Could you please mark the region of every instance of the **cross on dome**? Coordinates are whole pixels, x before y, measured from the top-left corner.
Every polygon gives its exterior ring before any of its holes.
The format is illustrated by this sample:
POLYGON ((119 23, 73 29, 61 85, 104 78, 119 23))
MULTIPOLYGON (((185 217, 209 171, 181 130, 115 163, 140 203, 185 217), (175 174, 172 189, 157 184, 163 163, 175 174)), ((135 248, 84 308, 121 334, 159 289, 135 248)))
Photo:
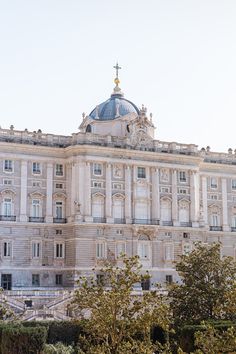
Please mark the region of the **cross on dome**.
POLYGON ((116 69, 116 77, 114 81, 116 85, 117 86, 118 86, 120 82, 119 77, 119 70, 122 68, 118 65, 118 61, 115 66, 112 67, 115 69, 116 69))

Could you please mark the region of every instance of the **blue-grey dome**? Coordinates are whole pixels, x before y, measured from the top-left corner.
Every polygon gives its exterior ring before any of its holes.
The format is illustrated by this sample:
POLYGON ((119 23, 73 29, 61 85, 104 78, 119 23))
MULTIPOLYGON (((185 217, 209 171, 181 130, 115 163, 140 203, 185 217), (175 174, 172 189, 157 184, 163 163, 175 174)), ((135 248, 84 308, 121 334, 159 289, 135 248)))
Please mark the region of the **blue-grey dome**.
POLYGON ((112 120, 121 116, 127 115, 127 114, 131 113, 135 113, 139 114, 139 110, 136 106, 135 104, 124 98, 122 94, 118 93, 116 94, 112 94, 110 98, 106 101, 97 106, 89 115, 92 118, 98 120, 112 120))

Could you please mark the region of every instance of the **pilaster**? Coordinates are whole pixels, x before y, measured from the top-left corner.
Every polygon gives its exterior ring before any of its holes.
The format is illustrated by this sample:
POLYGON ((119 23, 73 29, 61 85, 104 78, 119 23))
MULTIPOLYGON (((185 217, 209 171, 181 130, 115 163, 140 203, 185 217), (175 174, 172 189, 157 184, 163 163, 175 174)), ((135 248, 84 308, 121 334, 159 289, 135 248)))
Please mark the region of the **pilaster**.
POLYGON ((130 166, 126 166, 125 171, 125 213, 126 223, 128 224, 132 222, 132 216, 131 191, 131 168, 130 166))
POLYGON ((21 164, 21 188, 20 207, 20 221, 22 222, 26 222, 27 220, 27 161, 23 161, 22 159, 21 164))
POLYGON ((227 182, 226 178, 222 178, 222 209, 223 227, 223 231, 230 231, 230 228, 228 224, 228 210, 227 189, 227 182))
POLYGON ((202 198, 203 214, 203 218, 206 226, 207 224, 208 226, 208 215, 207 198, 207 178, 206 176, 202 176, 202 198))
POLYGON ((156 220, 160 220, 160 204, 159 185, 159 171, 157 168, 153 168, 152 171, 152 210, 151 215, 153 220, 158 219, 156 220))
POLYGON ((196 172, 194 171, 190 171, 190 202, 191 200, 190 209, 190 217, 192 224, 193 227, 199 227, 198 217, 199 215, 199 195, 198 191, 199 189, 198 176, 196 172))
POLYGON ((85 215, 85 221, 88 222, 92 222, 93 219, 91 215, 91 166, 90 162, 86 162, 85 165, 85 190, 84 197, 85 215))
POLYGON ((52 223, 53 221, 53 207, 52 203, 53 185, 53 164, 51 163, 47 163, 47 181, 46 186, 47 190, 46 205, 46 222, 48 223, 52 223))
POLYGON ((106 166, 106 205, 105 214, 107 223, 111 223, 115 221, 113 219, 112 216, 112 189, 111 172, 111 165, 109 162, 106 166))
POLYGON ((175 226, 179 226, 178 215, 178 209, 177 192, 177 172, 174 168, 174 170, 172 170, 172 217, 173 225, 175 226))

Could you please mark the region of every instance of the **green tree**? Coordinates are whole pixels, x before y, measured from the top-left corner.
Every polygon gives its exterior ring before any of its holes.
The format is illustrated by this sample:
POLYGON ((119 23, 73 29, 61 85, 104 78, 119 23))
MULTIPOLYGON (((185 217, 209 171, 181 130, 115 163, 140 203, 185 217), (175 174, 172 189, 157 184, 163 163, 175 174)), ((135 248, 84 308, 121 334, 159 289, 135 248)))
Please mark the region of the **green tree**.
POLYGON ((15 317, 14 313, 10 307, 7 303, 4 297, 4 292, 2 288, 0 288, 0 321, 5 320, 12 320, 16 319, 16 315, 15 317))
POLYGON ((137 353, 135 348, 139 348, 139 353, 147 354, 153 353, 155 346, 150 339, 152 328, 156 325, 168 331, 169 322, 168 307, 164 302, 162 296, 156 291, 146 291, 141 295, 136 294, 133 290, 135 284, 140 283, 143 276, 141 273, 141 267, 137 256, 129 258, 123 257, 122 259, 123 263, 122 268, 110 263, 105 263, 102 269, 98 270, 101 275, 99 283, 92 277, 88 279, 83 277, 78 282, 79 286, 75 293, 75 297, 72 306, 74 312, 77 318, 86 319, 84 327, 85 336, 80 338, 80 353, 119 354, 124 353, 137 353))
POLYGON ((218 354, 222 353, 226 354, 227 353, 236 353, 236 331, 234 327, 230 327, 224 331, 216 329, 213 325, 208 324, 204 324, 205 329, 201 331, 197 331, 195 334, 195 340, 194 344, 198 349, 193 353, 200 354, 214 354, 218 353, 218 354))
POLYGON ((180 260, 175 266, 182 280, 181 284, 174 284, 171 288, 169 293, 170 297, 170 305, 176 325, 180 325, 184 323, 199 323, 203 320, 212 319, 225 318, 229 318, 229 313, 224 303, 229 303, 229 296, 235 295, 236 264, 231 257, 221 257, 220 250, 220 244, 205 245, 198 243, 193 251, 188 255, 183 255, 180 260))

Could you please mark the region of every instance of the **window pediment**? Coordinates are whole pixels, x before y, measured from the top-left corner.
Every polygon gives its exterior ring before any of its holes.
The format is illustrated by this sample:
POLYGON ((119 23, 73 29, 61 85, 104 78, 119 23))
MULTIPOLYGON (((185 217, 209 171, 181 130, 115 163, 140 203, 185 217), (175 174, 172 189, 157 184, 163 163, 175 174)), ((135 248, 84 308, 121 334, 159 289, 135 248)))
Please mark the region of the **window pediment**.
POLYGON ((29 197, 32 198, 41 198, 39 199, 45 198, 45 195, 43 194, 39 191, 34 191, 36 192, 29 193, 29 197))
POLYGON ((16 192, 12 189, 6 188, 4 189, 0 192, 2 196, 7 195, 15 196, 16 194, 16 192))

